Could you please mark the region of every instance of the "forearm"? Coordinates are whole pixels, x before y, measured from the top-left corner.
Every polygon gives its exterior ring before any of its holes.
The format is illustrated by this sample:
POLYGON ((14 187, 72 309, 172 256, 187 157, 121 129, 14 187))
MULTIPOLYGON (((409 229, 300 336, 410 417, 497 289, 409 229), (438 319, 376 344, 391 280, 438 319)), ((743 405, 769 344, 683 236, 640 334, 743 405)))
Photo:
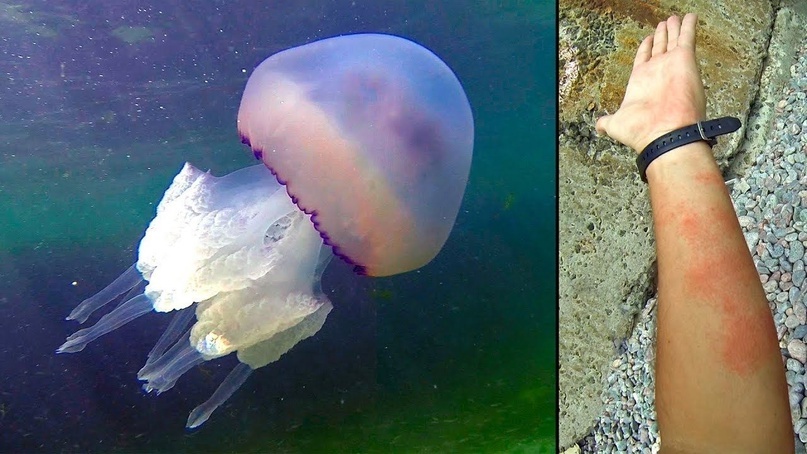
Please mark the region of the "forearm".
POLYGON ((670 449, 680 443, 695 448, 739 448, 738 452, 790 452, 794 449, 783 366, 771 313, 722 177, 709 148, 704 142, 697 142, 672 151, 658 158, 647 169, 657 248, 659 297, 656 377, 656 403, 663 446, 670 449))

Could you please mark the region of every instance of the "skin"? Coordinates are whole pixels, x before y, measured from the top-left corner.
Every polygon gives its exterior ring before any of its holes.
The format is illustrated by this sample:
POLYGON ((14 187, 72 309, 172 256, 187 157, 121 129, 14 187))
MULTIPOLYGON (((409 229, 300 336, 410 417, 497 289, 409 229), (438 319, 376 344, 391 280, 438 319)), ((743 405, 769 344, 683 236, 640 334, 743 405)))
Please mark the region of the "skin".
MULTIPOLYGON (((658 264, 658 305, 656 375, 656 406, 663 453, 725 452, 740 453, 794 453, 794 442, 783 363, 771 312, 720 171, 706 142, 696 142, 666 153, 649 164, 647 174, 654 225, 658 264)), ((640 44, 623 102, 617 112, 597 119, 596 130, 632 148, 638 153, 656 137, 706 118, 705 95, 695 56, 696 15, 688 13, 682 20, 673 15, 640 44)))

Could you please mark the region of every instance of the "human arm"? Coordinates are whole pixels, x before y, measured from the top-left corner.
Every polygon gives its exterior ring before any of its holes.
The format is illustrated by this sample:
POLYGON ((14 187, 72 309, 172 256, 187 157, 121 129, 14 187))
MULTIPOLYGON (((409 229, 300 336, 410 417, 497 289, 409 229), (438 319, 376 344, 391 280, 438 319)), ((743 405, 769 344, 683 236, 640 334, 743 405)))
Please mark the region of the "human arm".
MULTIPOLYGON (((718 167, 706 142, 696 142, 670 151, 652 162, 647 169, 658 262, 658 301, 656 383, 656 405, 663 452, 793 452, 793 437, 783 365, 770 309, 718 167)), ((597 130, 641 152, 653 139, 673 130, 705 119, 705 97, 694 53, 696 16, 688 13, 682 22, 674 16, 658 25, 655 35, 644 40, 639 48, 623 102, 618 111, 597 121, 597 130)))

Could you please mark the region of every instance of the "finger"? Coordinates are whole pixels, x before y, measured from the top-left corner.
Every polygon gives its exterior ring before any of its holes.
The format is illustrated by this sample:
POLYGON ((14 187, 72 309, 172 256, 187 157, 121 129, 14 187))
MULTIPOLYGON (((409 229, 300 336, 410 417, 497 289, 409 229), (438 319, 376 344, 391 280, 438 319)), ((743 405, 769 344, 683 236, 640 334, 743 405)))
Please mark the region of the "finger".
POLYGON ((667 51, 674 49, 677 45, 681 27, 681 22, 678 16, 672 15, 667 21, 668 38, 667 51))
POLYGON ((697 14, 689 13, 683 18, 677 43, 678 47, 683 47, 694 52, 695 46, 695 31, 697 23, 697 14))
POLYGON ((660 22, 657 27, 654 35, 653 44, 651 55, 654 57, 663 53, 667 51, 667 31, 666 22, 660 22))
POLYGON ((651 51, 653 43, 653 35, 647 35, 641 43, 638 49, 634 62, 634 68, 638 65, 647 62, 651 57, 651 51))
POLYGON ((607 135, 607 128, 611 117, 609 114, 605 116, 601 117, 596 121, 595 129, 598 135, 607 135))

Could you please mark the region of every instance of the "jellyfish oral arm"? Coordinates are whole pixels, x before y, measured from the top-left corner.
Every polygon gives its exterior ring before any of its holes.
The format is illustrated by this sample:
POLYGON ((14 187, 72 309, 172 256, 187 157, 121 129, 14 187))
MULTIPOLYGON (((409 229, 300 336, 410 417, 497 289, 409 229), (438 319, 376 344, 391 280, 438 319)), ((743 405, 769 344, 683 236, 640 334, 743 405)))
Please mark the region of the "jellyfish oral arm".
POLYGON ((75 320, 80 323, 84 323, 94 311, 114 300, 122 294, 131 290, 143 281, 136 267, 133 265, 105 288, 92 297, 85 300, 74 309, 65 320, 75 320))
POLYGON ((206 422, 215 409, 225 402, 246 380, 254 369, 243 363, 239 363, 229 374, 209 399, 192 410, 186 424, 186 428, 195 428, 206 422))
POLYGON ((129 322, 143 315, 152 311, 152 305, 150 300, 144 295, 139 295, 121 304, 114 310, 103 317, 92 327, 80 330, 67 338, 66 342, 59 347, 56 353, 73 353, 83 350, 89 342, 124 325, 129 322))
POLYGON ((138 262, 102 291, 81 303, 69 318, 84 321, 97 309, 127 293, 122 304, 101 318, 91 327, 76 332, 58 349, 58 353, 80 352, 90 342, 149 312, 175 311, 174 317, 150 353, 138 375, 146 392, 162 393, 172 388, 186 371, 206 361, 236 352, 241 362, 209 400, 193 411, 188 421, 188 428, 197 427, 246 380, 250 371, 275 361, 304 339, 313 335, 321 328, 333 305, 319 290, 320 275, 332 255, 307 215, 292 203, 284 188, 263 165, 245 168, 222 177, 215 177, 186 164, 166 192, 140 245, 138 262))

